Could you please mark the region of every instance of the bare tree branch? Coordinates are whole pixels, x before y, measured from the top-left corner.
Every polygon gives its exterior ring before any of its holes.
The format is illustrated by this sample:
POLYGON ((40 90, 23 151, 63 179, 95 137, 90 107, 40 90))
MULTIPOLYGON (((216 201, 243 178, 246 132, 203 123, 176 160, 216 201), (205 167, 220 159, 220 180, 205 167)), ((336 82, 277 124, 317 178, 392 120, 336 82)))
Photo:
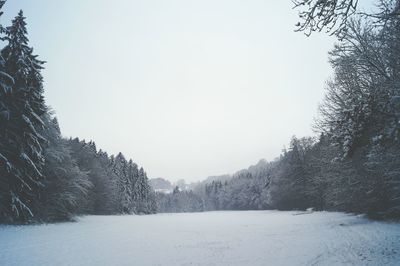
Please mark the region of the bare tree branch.
POLYGON ((332 35, 337 35, 340 39, 345 35, 349 21, 355 15, 367 16, 373 19, 378 23, 386 23, 387 20, 400 18, 400 0, 377 0, 378 11, 372 14, 363 12, 357 10, 358 4, 358 0, 293 0, 294 8, 299 10, 299 16, 300 20, 296 25, 296 31, 304 32, 308 37, 315 31, 320 32, 324 30, 332 35))

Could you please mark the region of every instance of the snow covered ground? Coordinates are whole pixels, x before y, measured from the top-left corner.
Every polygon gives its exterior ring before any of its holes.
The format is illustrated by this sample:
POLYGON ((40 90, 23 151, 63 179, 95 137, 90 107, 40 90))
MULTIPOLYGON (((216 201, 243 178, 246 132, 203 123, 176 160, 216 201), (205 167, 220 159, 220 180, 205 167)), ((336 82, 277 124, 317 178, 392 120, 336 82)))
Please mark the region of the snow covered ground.
POLYGON ((294 212, 264 211, 236 211, 177 214, 161 214, 146 216, 89 216, 81 218, 75 223, 68 223, 28 226, 0 226, 0 265, 27 265, 32 266, 41 265, 188 265, 400 265, 400 224, 379 222, 372 222, 356 216, 339 213, 316 212, 309 214, 298 215, 294 212))

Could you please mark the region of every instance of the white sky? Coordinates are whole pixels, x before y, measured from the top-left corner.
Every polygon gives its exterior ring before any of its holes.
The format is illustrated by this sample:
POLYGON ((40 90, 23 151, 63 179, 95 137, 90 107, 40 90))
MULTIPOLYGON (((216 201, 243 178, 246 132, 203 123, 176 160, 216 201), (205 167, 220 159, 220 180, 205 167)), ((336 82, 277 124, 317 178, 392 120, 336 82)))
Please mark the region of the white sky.
POLYGON ((279 155, 284 145, 288 143, 292 135, 303 136, 312 134, 311 126, 323 94, 324 85, 331 72, 327 55, 335 39, 324 34, 317 34, 309 38, 293 31, 297 18, 297 11, 292 9, 292 1, 196 0, 141 1, 123 0, 75 0, 65 1, 43 0, 10 0, 5 9, 4 25, 21 8, 25 10, 32 47, 47 63, 44 73, 46 102, 53 107, 59 119, 63 135, 95 140, 97 146, 111 153, 122 152, 143 166, 150 177, 163 177, 171 180, 184 179, 194 181, 213 175, 231 173, 255 163, 262 158, 271 160, 279 155))

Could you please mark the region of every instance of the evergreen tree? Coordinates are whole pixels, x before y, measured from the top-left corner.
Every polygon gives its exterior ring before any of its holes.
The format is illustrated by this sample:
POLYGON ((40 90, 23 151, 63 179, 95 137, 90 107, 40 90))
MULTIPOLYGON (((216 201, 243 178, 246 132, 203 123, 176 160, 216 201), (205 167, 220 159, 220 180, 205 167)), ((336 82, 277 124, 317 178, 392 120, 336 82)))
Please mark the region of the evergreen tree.
POLYGON ((147 188, 147 184, 146 180, 147 178, 143 168, 139 168, 138 175, 136 181, 134 185, 134 189, 136 197, 135 196, 136 205, 137 203, 136 211, 140 213, 144 213, 146 212, 146 208, 147 192, 148 194, 147 188))
POLYGON ((99 163, 100 168, 97 174, 96 189, 96 199, 95 212, 99 214, 112 214, 119 213, 118 209, 119 205, 118 198, 118 179, 112 169, 112 162, 105 151, 100 150, 97 154, 97 160, 99 163))
POLYGON ((313 144, 313 138, 308 138, 298 139, 294 136, 291 141, 289 151, 285 151, 278 163, 275 165, 269 190, 269 204, 275 208, 288 210, 293 209, 307 209, 312 203, 307 193, 307 189, 311 182, 309 174, 310 174, 310 168, 308 164, 308 156, 313 144))
POLYGON ((118 182, 118 188, 119 192, 118 199, 120 207, 119 208, 121 213, 131 213, 131 199, 130 197, 131 193, 131 189, 128 184, 129 184, 128 175, 128 163, 123 154, 119 153, 114 159, 113 170, 118 179, 117 184, 118 182))
POLYGON ((140 195, 139 191, 136 186, 139 178, 139 170, 137 164, 135 163, 130 159, 127 166, 128 168, 127 176, 127 180, 126 184, 127 188, 126 190, 127 194, 126 196, 129 200, 129 212, 132 213, 137 213, 139 209, 139 205, 140 195))
POLYGON ((3 180, 1 195, 1 216, 10 221, 26 221, 33 217, 32 207, 37 199, 39 189, 42 184, 42 170, 44 163, 41 145, 47 141, 37 131, 45 126, 41 118, 46 112, 46 108, 44 103, 41 71, 43 62, 38 60, 33 53, 33 49, 28 46, 28 42, 25 18, 21 10, 10 26, 6 28, 6 46, 1 50, 1 55, 4 60, 4 72, 13 77, 13 83, 9 90, 3 90, 2 97, 2 107, 1 148, 1 156, 3 164, 0 175, 3 180))
MULTIPOLYGON (((12 213, 10 210, 10 201, 11 191, 9 183, 12 178, 19 175, 18 169, 14 167, 11 161, 13 155, 12 151, 8 148, 10 140, 9 136, 14 133, 10 123, 11 115, 11 110, 14 104, 11 100, 12 86, 14 82, 12 77, 6 73, 5 65, 5 61, 2 55, 0 53, 0 126, 1 124, 0 131, 0 221, 11 220, 12 213)), ((1 24, 0 27, 0 33, 2 34, 1 39, 5 38, 4 37, 5 30, 1 24)), ((1 10, 6 1, 0 1, 0 10, 1 10)), ((0 17, 4 13, 0 11, 0 17)))
POLYGON ((44 118, 46 128, 43 133, 48 142, 44 147, 44 155, 46 163, 43 170, 44 179, 43 184, 44 185, 41 189, 40 198, 35 209, 41 220, 48 221, 55 221, 70 220, 77 212, 79 204, 85 201, 85 198, 88 192, 92 187, 91 183, 86 172, 81 171, 78 166, 75 159, 72 157, 72 153, 68 142, 61 137, 59 126, 56 118, 51 118, 48 114, 44 118))

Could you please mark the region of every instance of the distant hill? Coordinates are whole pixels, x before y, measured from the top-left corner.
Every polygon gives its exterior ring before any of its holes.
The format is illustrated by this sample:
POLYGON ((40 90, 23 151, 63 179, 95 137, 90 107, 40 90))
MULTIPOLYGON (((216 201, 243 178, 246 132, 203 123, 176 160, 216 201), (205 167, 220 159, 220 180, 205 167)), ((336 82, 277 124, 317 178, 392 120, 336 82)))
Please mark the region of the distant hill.
POLYGON ((223 183, 228 182, 237 175, 245 173, 249 173, 255 176, 266 175, 266 173, 270 167, 271 163, 266 161, 265 159, 261 159, 258 163, 249 167, 250 168, 240 170, 232 174, 210 176, 205 179, 201 181, 193 182, 189 184, 185 184, 185 180, 181 179, 176 182, 172 183, 164 178, 156 178, 150 179, 150 183, 154 190, 158 192, 168 193, 172 192, 175 186, 177 186, 182 190, 196 190, 202 187, 206 184, 212 183, 214 181, 218 181, 223 183))
POLYGON ((211 176, 208 177, 204 180, 200 182, 203 183, 210 183, 214 181, 218 181, 222 182, 229 181, 235 176, 240 174, 243 173, 249 172, 253 175, 257 175, 264 172, 270 168, 270 163, 264 159, 262 159, 257 163, 258 164, 252 165, 246 169, 243 169, 236 172, 232 175, 226 174, 225 175, 211 176))
POLYGON ((172 192, 173 187, 172 183, 169 181, 165 179, 161 178, 153 178, 149 180, 150 182, 150 184, 155 191, 166 191, 171 190, 172 192))

